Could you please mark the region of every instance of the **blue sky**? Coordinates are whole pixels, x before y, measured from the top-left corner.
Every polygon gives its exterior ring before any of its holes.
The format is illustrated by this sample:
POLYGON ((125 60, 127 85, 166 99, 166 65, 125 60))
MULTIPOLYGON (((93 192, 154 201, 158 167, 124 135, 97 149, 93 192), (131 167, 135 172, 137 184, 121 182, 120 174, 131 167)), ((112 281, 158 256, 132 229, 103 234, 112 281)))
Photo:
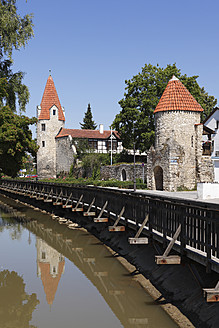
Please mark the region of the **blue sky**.
POLYGON ((70 0, 59 1, 53 0, 18 0, 17 3, 20 14, 34 13, 34 30, 35 36, 28 44, 25 49, 14 53, 14 71, 20 70, 26 72, 24 83, 28 86, 31 95, 26 114, 31 117, 36 115, 36 106, 40 104, 46 82, 51 68, 55 85, 62 105, 66 111, 66 128, 79 128, 88 104, 90 102, 94 120, 97 124, 104 123, 104 129, 108 129, 120 109, 118 101, 123 98, 125 90, 125 80, 139 73, 145 64, 158 64, 162 67, 175 63, 182 73, 189 76, 199 75, 198 83, 210 94, 219 99, 219 30, 218 23, 219 1, 193 0, 188 1, 166 0, 70 0))

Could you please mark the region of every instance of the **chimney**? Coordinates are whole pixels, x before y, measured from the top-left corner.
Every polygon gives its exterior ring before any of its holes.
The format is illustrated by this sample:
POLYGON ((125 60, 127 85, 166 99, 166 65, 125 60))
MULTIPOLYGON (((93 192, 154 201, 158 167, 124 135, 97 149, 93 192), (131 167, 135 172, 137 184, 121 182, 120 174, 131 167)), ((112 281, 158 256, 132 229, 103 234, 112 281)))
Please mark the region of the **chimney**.
POLYGON ((102 135, 104 131, 104 129, 103 124, 100 124, 99 126, 99 130, 102 135))

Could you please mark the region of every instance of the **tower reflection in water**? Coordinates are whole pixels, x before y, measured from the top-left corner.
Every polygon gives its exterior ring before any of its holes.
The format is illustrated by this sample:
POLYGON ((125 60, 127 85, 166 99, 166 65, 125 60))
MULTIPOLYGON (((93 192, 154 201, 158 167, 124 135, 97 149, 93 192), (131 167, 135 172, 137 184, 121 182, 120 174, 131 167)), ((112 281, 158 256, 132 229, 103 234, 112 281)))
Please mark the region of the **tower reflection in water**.
POLYGON ((53 303, 60 279, 65 269, 65 258, 60 253, 50 246, 44 241, 37 236, 36 242, 37 254, 37 276, 41 278, 43 284, 44 290, 46 297, 47 302, 50 306, 53 303))

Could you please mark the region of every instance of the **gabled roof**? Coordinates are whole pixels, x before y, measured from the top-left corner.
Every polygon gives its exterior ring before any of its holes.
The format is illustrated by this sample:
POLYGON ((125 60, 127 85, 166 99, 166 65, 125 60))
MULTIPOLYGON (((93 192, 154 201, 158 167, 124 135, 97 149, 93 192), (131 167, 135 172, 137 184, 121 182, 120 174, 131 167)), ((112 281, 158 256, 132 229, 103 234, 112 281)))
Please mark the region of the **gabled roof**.
MULTIPOLYGON (((56 138, 65 137, 69 135, 71 135, 72 138, 76 138, 99 139, 107 139, 111 136, 111 132, 110 130, 102 132, 101 134, 99 130, 94 130, 76 129, 68 129, 62 128, 59 132, 56 138)), ((120 139, 120 137, 117 131, 112 131, 115 136, 119 139, 120 139)))
POLYGON ((218 106, 217 108, 216 106, 211 112, 205 119, 203 122, 204 125, 212 115, 218 110, 219 110, 218 106))
POLYGON ((55 105, 58 109, 58 119, 62 121, 65 121, 65 117, 61 106, 57 92, 51 75, 48 78, 43 95, 41 103, 41 111, 38 119, 41 120, 46 119, 44 120, 49 120, 50 118, 50 110, 53 105, 55 105))
POLYGON ((162 111, 174 111, 178 110, 183 111, 194 111, 201 112, 204 110, 182 83, 179 79, 174 76, 173 76, 171 80, 169 81, 155 110, 154 109, 154 113, 162 111))

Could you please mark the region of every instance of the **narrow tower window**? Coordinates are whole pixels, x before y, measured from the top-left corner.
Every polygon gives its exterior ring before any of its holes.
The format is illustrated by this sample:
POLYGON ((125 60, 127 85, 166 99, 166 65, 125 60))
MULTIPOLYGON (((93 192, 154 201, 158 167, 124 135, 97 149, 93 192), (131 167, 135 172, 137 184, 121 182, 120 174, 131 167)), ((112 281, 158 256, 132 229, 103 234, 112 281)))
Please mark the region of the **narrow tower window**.
POLYGON ((42 123, 41 126, 41 130, 44 131, 45 131, 46 127, 45 128, 45 123, 42 123))
POLYGON ((45 141, 42 141, 42 147, 45 147, 45 141))
POLYGON ((53 115, 56 115, 56 110, 53 110, 53 115))
POLYGON ((193 136, 191 136, 191 147, 193 147, 193 136))

